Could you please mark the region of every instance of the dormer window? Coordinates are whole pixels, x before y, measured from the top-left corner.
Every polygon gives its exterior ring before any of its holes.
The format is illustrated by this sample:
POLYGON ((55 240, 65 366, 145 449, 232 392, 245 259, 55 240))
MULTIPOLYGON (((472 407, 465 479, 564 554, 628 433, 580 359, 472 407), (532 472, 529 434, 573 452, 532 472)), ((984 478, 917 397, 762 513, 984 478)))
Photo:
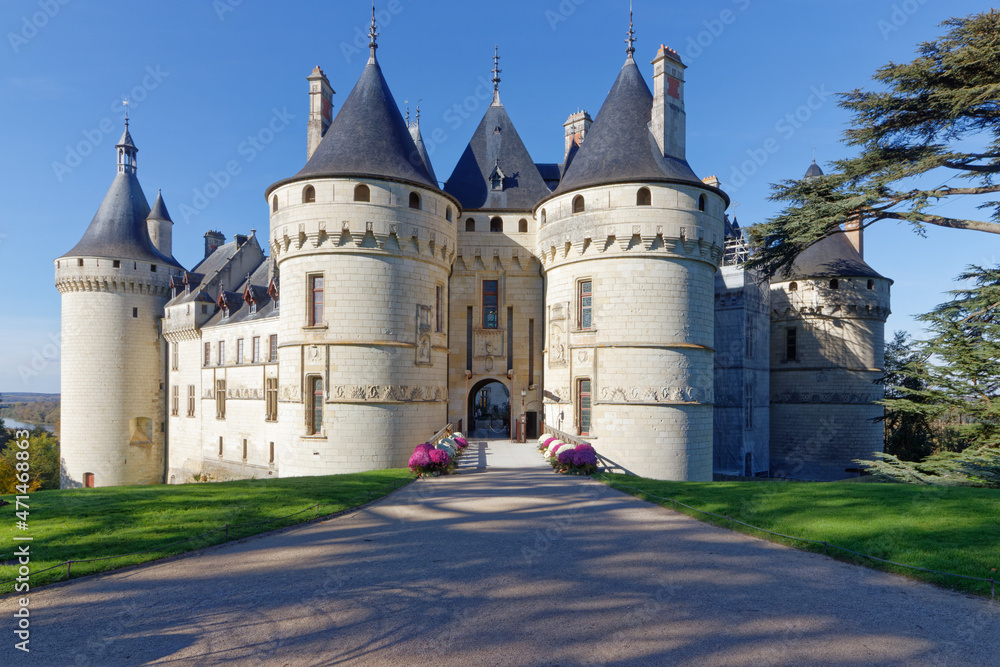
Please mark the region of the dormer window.
POLYGON ((501 191, 503 190, 505 175, 500 168, 498 160, 489 178, 492 191, 501 191))

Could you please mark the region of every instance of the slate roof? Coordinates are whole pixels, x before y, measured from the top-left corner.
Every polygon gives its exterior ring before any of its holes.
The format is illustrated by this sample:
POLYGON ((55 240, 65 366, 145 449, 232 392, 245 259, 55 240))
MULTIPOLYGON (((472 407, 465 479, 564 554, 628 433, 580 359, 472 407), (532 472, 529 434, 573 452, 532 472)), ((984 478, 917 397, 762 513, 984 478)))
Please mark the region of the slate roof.
POLYGON ((402 181, 437 189, 436 181, 426 168, 376 60, 372 59, 366 66, 358 82, 346 100, 311 158, 297 175, 270 186, 268 193, 279 185, 292 181, 321 177, 366 177, 402 181))
POLYGON ((135 173, 128 172, 117 174, 98 210, 80 241, 62 257, 73 257, 84 256, 138 260, 182 268, 177 261, 160 253, 151 242, 146 221, 150 214, 150 208, 135 173))
POLYGON ((494 210, 532 210, 539 201, 552 193, 527 150, 502 104, 494 103, 489 107, 443 190, 456 198, 465 210, 489 209, 494 210), (505 176, 502 190, 493 190, 489 179, 497 166, 505 176))
POLYGON ((821 177, 825 175, 823 171, 817 164, 814 159, 804 176, 804 178, 808 178, 821 177))
POLYGON ((886 279, 866 263, 843 232, 837 232, 805 249, 796 259, 792 265, 780 278, 784 281, 799 279, 846 277, 878 278, 886 279))
POLYGON ((624 182, 680 182, 705 187, 686 161, 670 156, 664 157, 649 127, 652 113, 653 97, 634 59, 628 58, 579 150, 565 171, 562 181, 553 194, 558 195, 577 189, 624 182))
POLYGON ((419 128, 419 124, 415 124, 409 127, 411 138, 413 139, 418 152, 431 179, 436 184, 438 182, 434 171, 419 128))
POLYGON ((275 307, 275 303, 268 293, 272 272, 272 257, 266 257, 262 263, 255 269, 248 280, 244 280, 240 286, 234 292, 221 292, 230 309, 229 317, 224 317, 224 313, 221 309, 216 313, 205 323, 203 328, 237 323, 247 321, 277 317, 278 313, 275 307), (257 313, 251 313, 251 304, 246 300, 248 291, 257 305, 257 313))
POLYGON ((147 218, 173 222, 168 212, 162 197, 162 193, 159 191, 153 206, 147 218))

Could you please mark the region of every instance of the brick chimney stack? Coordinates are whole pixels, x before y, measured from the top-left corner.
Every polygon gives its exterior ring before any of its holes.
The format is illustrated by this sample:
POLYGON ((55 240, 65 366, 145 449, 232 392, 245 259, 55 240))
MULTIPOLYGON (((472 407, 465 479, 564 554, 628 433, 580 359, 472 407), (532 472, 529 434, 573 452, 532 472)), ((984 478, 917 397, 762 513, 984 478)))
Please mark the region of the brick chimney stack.
POLYGON ((333 105, 332 98, 335 93, 321 68, 317 65, 308 78, 310 89, 309 95, 310 105, 309 118, 307 128, 307 160, 311 158, 331 124, 333 117, 333 105))
POLYGON ((684 72, 686 68, 677 52, 665 46, 661 46, 656 57, 652 63, 654 67, 654 99, 651 123, 651 129, 663 154, 686 161, 686 116, 684 100, 684 72))

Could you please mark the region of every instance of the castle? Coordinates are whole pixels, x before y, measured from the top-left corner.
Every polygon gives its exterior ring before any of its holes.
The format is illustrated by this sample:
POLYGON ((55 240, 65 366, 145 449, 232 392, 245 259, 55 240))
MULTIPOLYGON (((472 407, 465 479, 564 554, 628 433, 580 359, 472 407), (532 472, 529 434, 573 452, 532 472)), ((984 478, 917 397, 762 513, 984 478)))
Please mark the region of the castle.
POLYGON ((474 437, 536 436, 543 424, 587 439, 621 469, 659 479, 707 481, 715 474, 833 479, 849 476, 852 460, 882 449, 878 384, 891 283, 864 263, 860 224, 805 250, 788 273, 768 282, 741 266, 748 252, 738 223, 725 215, 730 202, 716 179, 700 179, 686 161, 685 66, 676 52, 662 46, 654 57, 652 92, 637 65, 631 25, 626 62, 596 118, 577 112, 565 124, 565 158, 562 164, 535 164, 500 99, 500 71, 494 60, 494 98, 450 178, 440 188, 416 123, 402 117, 377 60, 377 28, 372 21, 369 63, 335 117, 331 83, 318 66, 309 77, 307 162, 299 172, 266 188, 269 228, 228 239, 214 230, 205 235, 205 257, 188 271, 172 255, 171 219, 160 194, 151 209, 137 178, 137 150, 126 121, 115 179, 80 243, 55 261, 56 285, 62 295, 62 434, 64 488, 330 474, 404 466, 414 446, 452 422, 474 437))

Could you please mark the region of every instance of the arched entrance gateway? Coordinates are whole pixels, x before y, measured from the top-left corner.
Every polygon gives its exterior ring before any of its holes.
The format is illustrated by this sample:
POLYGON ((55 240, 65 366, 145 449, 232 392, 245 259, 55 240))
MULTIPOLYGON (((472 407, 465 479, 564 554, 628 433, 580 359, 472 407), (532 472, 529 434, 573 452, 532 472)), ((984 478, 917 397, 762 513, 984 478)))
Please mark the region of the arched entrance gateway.
POLYGON ((486 379, 474 385, 468 397, 468 436, 475 438, 510 438, 510 412, 511 408, 509 388, 502 382, 495 379, 486 379))

